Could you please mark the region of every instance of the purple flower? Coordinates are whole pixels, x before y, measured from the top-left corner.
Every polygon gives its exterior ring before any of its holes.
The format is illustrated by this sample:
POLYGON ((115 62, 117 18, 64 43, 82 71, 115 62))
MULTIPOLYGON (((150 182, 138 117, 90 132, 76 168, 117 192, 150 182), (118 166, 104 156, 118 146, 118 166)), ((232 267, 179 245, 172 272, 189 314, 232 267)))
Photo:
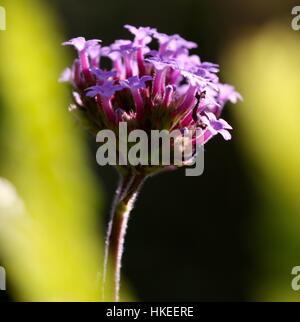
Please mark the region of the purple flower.
POLYGON ((144 61, 151 63, 155 68, 155 69, 159 70, 163 70, 170 67, 171 68, 178 69, 179 67, 176 61, 176 60, 169 59, 165 59, 158 57, 151 57, 149 58, 148 58, 144 61))
POLYGON ((122 81, 120 81, 120 84, 125 87, 131 89, 141 89, 146 87, 146 83, 147 81, 151 81, 153 78, 150 76, 144 76, 141 78, 138 77, 138 76, 134 76, 126 80, 122 81))
POLYGON ((101 51, 101 46, 99 44, 95 44, 97 45, 88 46, 87 51, 88 56, 90 57, 91 61, 93 67, 96 68, 99 66, 101 54, 102 50, 101 51))
POLYGON ((98 40, 87 40, 82 37, 71 39, 63 44, 75 47, 79 53, 79 58, 74 63, 72 68, 65 71, 60 80, 70 82, 77 94, 76 101, 78 106, 89 111, 88 116, 93 124, 105 124, 110 128, 116 127, 120 121, 124 119, 137 129, 143 129, 147 124, 147 129, 166 129, 170 128, 182 130, 185 128, 202 129, 206 142, 218 133, 222 135, 226 140, 230 139, 230 125, 220 117, 225 104, 229 102, 235 103, 242 99, 232 86, 221 83, 218 76, 220 66, 210 62, 202 61, 198 55, 190 55, 190 50, 196 48, 198 44, 186 40, 177 34, 169 36, 150 27, 136 27, 129 25, 124 26, 134 36, 132 40, 121 39, 108 46, 101 47, 98 40), (108 57, 112 62, 112 67, 108 69, 103 66, 101 57, 108 57), (149 47, 153 38, 158 40, 159 46, 158 50, 149 47), (104 121, 99 121, 99 116, 96 112, 100 110, 104 112, 104 121), (94 100, 87 99, 93 96, 94 100))
POLYGON ((197 87, 202 90, 203 90, 209 86, 211 85, 210 82, 203 77, 194 73, 188 71, 182 70, 181 73, 181 75, 185 77, 191 85, 197 87))
POLYGON ((151 81, 152 81, 152 77, 150 76, 144 76, 140 78, 136 76, 133 76, 126 80, 120 81, 120 84, 125 88, 126 88, 130 89, 132 94, 135 105, 136 110, 136 114, 139 118, 142 115, 143 111, 144 100, 141 94, 140 90, 146 88, 146 82, 151 81))
POLYGON ((177 56, 178 54, 182 53, 182 50, 187 49, 191 49, 199 47, 196 43, 188 41, 176 34, 171 36, 169 36, 163 33, 155 32, 154 31, 153 37, 155 38, 159 41, 160 45, 159 53, 163 56, 166 55, 168 56, 171 55, 177 56))
POLYGON ((135 34, 135 40, 134 42, 138 45, 144 46, 152 42, 152 36, 156 31, 157 30, 149 27, 141 27, 137 28, 133 26, 129 25, 125 25, 124 27, 130 31, 134 36, 135 34))
POLYGON ((203 62, 200 67, 205 70, 206 70, 211 73, 218 73, 220 71, 219 66, 219 65, 213 63, 207 62, 203 62))
POLYGON ((77 37, 79 38, 74 38, 68 41, 63 43, 64 46, 71 45, 69 46, 74 46, 77 50, 79 54, 79 57, 82 71, 87 82, 92 82, 93 78, 91 73, 90 70, 90 59, 91 57, 91 62, 94 67, 98 66, 99 61, 99 57, 97 57, 100 52, 100 48, 99 44, 100 40, 95 39, 86 41, 87 40, 83 37, 77 37))
POLYGON ((100 69, 96 68, 93 68, 92 71, 92 73, 96 76, 97 80, 102 81, 106 81, 110 78, 115 78, 117 76, 117 72, 115 71, 104 71, 100 69))
POLYGON ((86 43, 86 39, 83 37, 77 37, 79 38, 74 38, 69 40, 69 41, 63 43, 64 46, 74 46, 79 52, 85 49, 86 43))
POLYGON ((103 41, 96 39, 85 41, 87 40, 83 37, 77 37, 79 38, 74 38, 69 40, 69 41, 63 43, 64 46, 73 46, 79 51, 77 52, 81 52, 84 50, 92 51, 96 48, 94 47, 98 48, 100 42, 101 43, 103 41))
POLYGON ((225 84, 219 84, 219 100, 224 104, 228 102, 229 101, 234 104, 236 104, 239 100, 243 100, 242 96, 237 92, 233 86, 225 84))
POLYGON ((116 85, 111 82, 106 82, 102 85, 98 85, 87 88, 86 93, 87 96, 90 97, 94 97, 97 95, 99 95, 106 98, 111 98, 115 93, 116 92, 122 90, 124 87, 120 85, 116 85))
POLYGON ((119 72, 122 75, 127 78, 132 77, 135 72, 135 66, 136 58, 134 55, 139 49, 132 41, 124 40, 118 40, 112 45, 111 46, 111 54, 109 55, 116 53, 113 58, 113 56, 110 57, 114 60, 115 67, 119 72), (120 59, 123 58, 123 59, 124 70, 122 74, 122 65, 120 59))
POLYGON ((189 56, 188 54, 184 53, 182 53, 176 57, 176 61, 178 62, 180 69, 186 70, 191 72, 195 70, 200 67, 201 63, 200 57, 196 55, 189 56))
POLYGON ((132 41, 122 40, 118 40, 111 46, 111 50, 112 52, 116 51, 119 52, 124 55, 129 55, 137 51, 138 49, 138 48, 132 41))
POLYGON ((210 137, 214 136, 218 134, 221 134, 225 140, 231 140, 231 135, 229 131, 227 130, 232 130, 232 128, 225 120, 221 119, 217 119, 217 118, 214 113, 206 112, 204 117, 203 115, 202 120, 207 126, 207 133, 210 137))
POLYGON ((109 57, 110 52, 111 54, 111 50, 110 46, 104 46, 106 47, 101 47, 100 49, 99 56, 105 57, 109 57))

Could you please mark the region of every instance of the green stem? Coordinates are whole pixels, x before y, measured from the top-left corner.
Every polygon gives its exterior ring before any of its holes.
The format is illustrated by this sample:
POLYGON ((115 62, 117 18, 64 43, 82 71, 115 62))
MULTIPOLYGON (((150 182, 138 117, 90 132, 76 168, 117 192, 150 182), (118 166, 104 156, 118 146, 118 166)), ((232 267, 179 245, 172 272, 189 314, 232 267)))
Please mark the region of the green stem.
POLYGON ((139 175, 130 173, 121 177, 121 178, 113 205, 111 216, 107 232, 104 263, 103 286, 103 293, 106 300, 110 298, 107 294, 109 282, 107 278, 108 265, 113 273, 113 293, 112 300, 119 303, 120 295, 121 267, 124 248, 124 244, 126 232, 131 210, 132 210, 138 193, 145 179, 145 175, 139 175))

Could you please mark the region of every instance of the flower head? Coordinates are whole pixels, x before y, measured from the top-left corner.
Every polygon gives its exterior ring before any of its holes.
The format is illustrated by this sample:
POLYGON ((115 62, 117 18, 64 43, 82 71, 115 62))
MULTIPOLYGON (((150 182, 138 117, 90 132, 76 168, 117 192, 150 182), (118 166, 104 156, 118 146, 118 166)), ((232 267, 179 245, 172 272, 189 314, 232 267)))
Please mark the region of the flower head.
MULTIPOLYGON (((117 40, 109 46, 101 47, 99 40, 87 40, 82 37, 71 39, 62 45, 72 45, 77 51, 80 58, 75 60, 73 67, 66 70, 60 80, 72 83, 75 99, 74 104, 86 121, 96 126, 98 131, 102 129, 109 129, 116 130, 120 121, 126 121, 131 130, 139 129, 147 131, 152 129, 159 130, 172 130, 201 132, 202 142, 205 143, 219 133, 226 140, 230 140, 232 127, 224 120, 220 116, 224 107, 227 102, 235 103, 242 99, 239 93, 232 86, 219 82, 219 65, 202 61, 198 55, 190 54, 190 50, 197 48, 197 44, 186 40, 177 34, 169 36, 149 27, 135 27, 127 24, 125 28, 134 36, 134 40, 117 40), (102 57, 110 58, 111 64, 110 68, 106 69, 102 66, 102 57), (157 50, 150 49, 152 41, 157 41, 159 46, 157 50)), ((193 150, 196 151, 197 139, 193 150)))

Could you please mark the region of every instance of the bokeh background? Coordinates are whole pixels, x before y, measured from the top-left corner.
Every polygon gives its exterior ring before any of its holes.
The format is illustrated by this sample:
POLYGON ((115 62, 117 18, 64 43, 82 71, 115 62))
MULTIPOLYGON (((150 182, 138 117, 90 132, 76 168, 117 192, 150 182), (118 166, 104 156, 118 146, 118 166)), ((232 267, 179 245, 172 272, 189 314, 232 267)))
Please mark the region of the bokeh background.
POLYGON ((8 292, 0 292, 0 299, 4 301, 95 301, 100 300, 96 276, 100 266, 105 225, 118 178, 116 172, 111 167, 99 168, 95 163, 96 142, 77 125, 67 111, 70 98, 68 88, 57 83, 60 71, 73 60, 72 51, 60 46, 61 41, 77 36, 102 39, 105 44, 130 35, 121 27, 125 24, 155 27, 166 33, 177 33, 198 43, 199 47, 195 52, 204 60, 221 63, 221 80, 234 84, 244 97, 244 102, 226 108, 225 117, 234 126, 233 141, 224 143, 219 137, 206 146, 205 171, 202 177, 185 177, 184 170, 161 175, 148 180, 140 196, 130 222, 123 265, 123 300, 164 301, 300 301, 300 293, 291 290, 292 268, 300 265, 300 148, 300 111, 299 100, 300 78, 300 33, 291 28, 292 10, 297 1, 263 0, 246 1, 230 0, 155 0, 149 1, 127 0, 87 0, 83 1, 65 0, 2 0, 0 4, 7 9, 7 31, 0 32, 0 176, 0 181, 0 264, 7 269, 8 292))

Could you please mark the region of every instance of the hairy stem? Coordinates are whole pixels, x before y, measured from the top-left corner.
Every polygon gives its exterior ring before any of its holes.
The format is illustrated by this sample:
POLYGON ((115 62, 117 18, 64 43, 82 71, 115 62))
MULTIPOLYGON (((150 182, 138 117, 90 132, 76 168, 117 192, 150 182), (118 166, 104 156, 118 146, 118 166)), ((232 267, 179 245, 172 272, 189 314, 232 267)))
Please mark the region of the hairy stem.
POLYGON ((103 286, 103 295, 105 300, 111 297, 108 294, 108 286, 109 282, 107 276, 108 265, 113 273, 113 295, 112 297, 115 302, 119 302, 120 296, 121 267, 122 261, 122 257, 124 250, 124 244, 126 232, 131 210, 132 210, 138 193, 145 179, 145 176, 130 173, 124 176, 121 176, 115 199, 113 204, 110 221, 108 227, 107 232, 105 252, 104 263, 103 286))

